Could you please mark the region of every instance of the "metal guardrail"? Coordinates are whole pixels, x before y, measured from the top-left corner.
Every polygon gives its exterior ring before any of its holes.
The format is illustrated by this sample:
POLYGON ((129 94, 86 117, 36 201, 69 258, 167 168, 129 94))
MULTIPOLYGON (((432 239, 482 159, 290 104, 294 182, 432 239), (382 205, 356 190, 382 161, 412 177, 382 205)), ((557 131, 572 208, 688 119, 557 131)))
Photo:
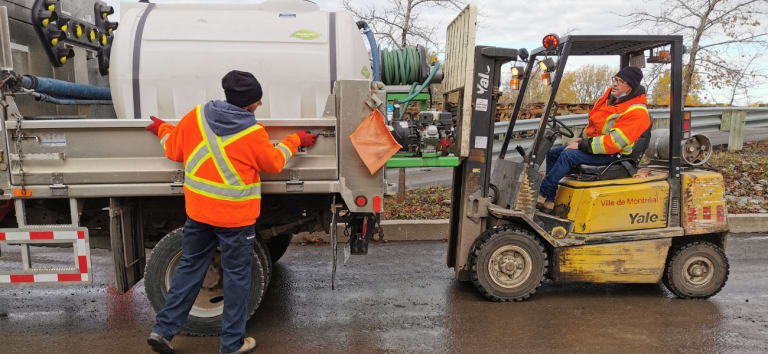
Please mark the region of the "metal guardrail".
MULTIPOLYGON (((746 128, 764 126, 768 126, 768 108, 736 107, 701 107, 699 108, 685 108, 684 110, 691 113, 691 129, 693 133, 698 133, 719 130, 721 122, 722 113, 725 111, 747 111, 746 128)), ((583 127, 587 125, 588 119, 587 114, 578 114, 576 115, 564 115, 556 117, 561 121, 570 127, 583 127)), ((537 118, 517 121, 514 128, 514 132, 533 131, 538 130, 541 119, 537 118)), ((669 109, 653 109, 648 111, 653 119, 669 117, 669 109)), ((494 129, 494 135, 505 134, 508 128, 509 122, 496 122, 494 129)))

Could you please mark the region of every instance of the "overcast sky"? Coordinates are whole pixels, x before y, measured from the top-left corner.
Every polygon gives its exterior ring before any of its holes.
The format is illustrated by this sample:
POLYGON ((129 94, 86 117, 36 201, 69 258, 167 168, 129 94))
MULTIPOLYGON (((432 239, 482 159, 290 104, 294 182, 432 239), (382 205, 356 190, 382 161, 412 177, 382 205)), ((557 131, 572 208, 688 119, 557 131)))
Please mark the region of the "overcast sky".
MULTIPOLYGON (((625 0, 545 0, 521 1, 475 0, 481 14, 477 36, 477 44, 517 48, 533 49, 540 46, 541 38, 548 33, 597 34, 645 34, 651 32, 644 29, 624 27, 626 20, 616 14, 629 12, 641 6, 652 8, 664 0, 629 1, 625 0)), ((421 21, 438 27, 437 40, 442 43, 445 37, 445 28, 458 13, 457 9, 427 8, 421 11, 421 21)), ((598 59, 590 58, 569 59, 569 68, 574 68, 589 63, 608 64, 618 67, 618 59, 598 59)), ((314 0, 324 11, 343 11, 342 0, 314 0)), ((768 82, 752 91, 756 101, 768 102, 768 82)), ((708 90, 709 103, 728 101, 724 92, 708 90)), ((353 0, 353 4, 363 7, 386 3, 389 0, 353 0)), ((186 2, 218 2, 210 0, 150 0, 157 3, 186 2)), ((757 64, 764 72, 768 72, 768 53, 757 64)), ((260 3, 262 0, 229 0, 221 2, 248 3, 260 3)), ((119 13, 119 0, 106 0, 119 13)))

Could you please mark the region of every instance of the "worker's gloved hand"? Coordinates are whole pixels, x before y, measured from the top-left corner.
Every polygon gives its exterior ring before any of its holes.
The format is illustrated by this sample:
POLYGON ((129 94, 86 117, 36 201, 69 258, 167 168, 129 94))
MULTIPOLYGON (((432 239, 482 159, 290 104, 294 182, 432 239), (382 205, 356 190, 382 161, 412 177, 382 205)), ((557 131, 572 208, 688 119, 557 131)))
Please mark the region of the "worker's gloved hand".
POLYGON ((300 146, 307 147, 314 146, 317 135, 315 135, 311 134, 306 131, 301 131, 296 133, 299 136, 300 140, 300 146))
POLYGON ((145 128, 146 130, 151 132, 156 135, 159 135, 159 127, 166 122, 160 119, 153 116, 152 116, 150 117, 153 122, 145 128))

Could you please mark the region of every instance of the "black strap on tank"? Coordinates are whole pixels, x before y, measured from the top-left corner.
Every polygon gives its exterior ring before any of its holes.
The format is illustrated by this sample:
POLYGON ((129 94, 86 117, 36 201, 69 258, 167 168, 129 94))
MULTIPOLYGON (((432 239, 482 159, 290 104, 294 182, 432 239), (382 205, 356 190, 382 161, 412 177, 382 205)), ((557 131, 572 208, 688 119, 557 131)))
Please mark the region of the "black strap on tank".
POLYGON ((141 102, 139 78, 141 45, 145 24, 148 16, 154 7, 155 3, 149 3, 147 7, 139 21, 136 32, 133 49, 132 75, 133 95, 133 103, 134 101, 133 113, 135 119, 141 119, 141 102))

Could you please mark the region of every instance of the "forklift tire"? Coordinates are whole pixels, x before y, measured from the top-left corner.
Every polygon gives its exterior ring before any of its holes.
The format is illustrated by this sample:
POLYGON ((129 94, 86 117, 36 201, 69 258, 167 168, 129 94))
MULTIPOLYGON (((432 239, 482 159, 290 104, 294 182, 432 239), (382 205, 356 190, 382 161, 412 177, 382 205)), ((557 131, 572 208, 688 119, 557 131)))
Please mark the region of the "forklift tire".
POLYGON ((729 274, 729 265, 726 255, 720 247, 710 242, 692 242, 678 249, 667 265, 664 278, 664 283, 670 291, 680 298, 690 299, 707 298, 716 294, 722 289, 726 282, 729 274))
POLYGON ((270 239, 267 244, 270 256, 271 256, 271 262, 275 263, 283 256, 290 245, 292 238, 293 234, 281 234, 270 239))
POLYGON ((545 277, 548 267, 548 256, 545 249, 537 238, 525 230, 511 227, 501 227, 486 231, 477 241, 470 254, 471 275, 473 284, 486 298, 492 301, 523 301, 532 295, 541 284, 545 277))
MULTIPOLYGON (((147 297, 156 313, 165 306, 166 295, 170 285, 172 277, 181 256, 183 233, 183 228, 179 228, 172 231, 161 239, 153 249, 145 268, 145 288, 147 297)), ((218 281, 206 289, 205 282, 210 280, 207 275, 203 287, 181 331, 182 334, 193 336, 216 336, 220 334, 223 309, 223 290, 218 281)), ((248 318, 252 316, 261 303, 267 286, 268 272, 271 267, 266 254, 263 242, 256 242, 252 260, 252 273, 251 290, 248 302, 248 318)), ((211 267, 215 267, 215 261, 211 267)))

